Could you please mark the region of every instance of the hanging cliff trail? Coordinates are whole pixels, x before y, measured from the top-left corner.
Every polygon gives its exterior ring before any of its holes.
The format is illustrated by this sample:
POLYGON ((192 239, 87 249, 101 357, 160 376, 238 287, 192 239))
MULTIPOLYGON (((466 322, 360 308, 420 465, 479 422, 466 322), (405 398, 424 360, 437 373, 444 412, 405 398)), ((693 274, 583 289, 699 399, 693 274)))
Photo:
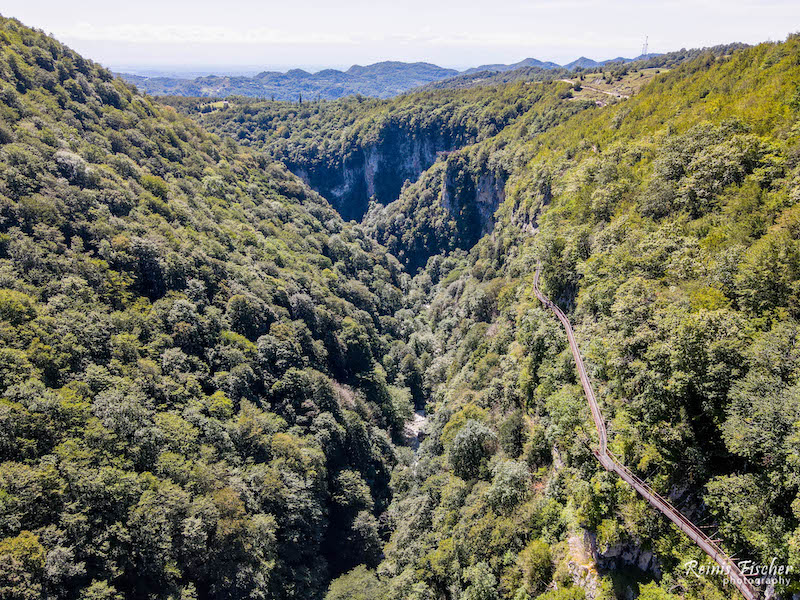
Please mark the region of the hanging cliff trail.
POLYGON ((757 600, 761 595, 741 571, 738 566, 719 546, 665 499, 623 465, 616 457, 608 451, 606 426, 596 400, 569 321, 561 309, 549 300, 539 289, 539 280, 541 269, 541 263, 537 262, 533 286, 534 293, 540 301, 554 312, 565 328, 568 340, 585 394, 591 410, 599 441, 598 448, 592 450, 597 459, 606 470, 614 472, 637 491, 640 495, 675 524, 698 546, 721 567, 730 580, 747 600, 757 600))

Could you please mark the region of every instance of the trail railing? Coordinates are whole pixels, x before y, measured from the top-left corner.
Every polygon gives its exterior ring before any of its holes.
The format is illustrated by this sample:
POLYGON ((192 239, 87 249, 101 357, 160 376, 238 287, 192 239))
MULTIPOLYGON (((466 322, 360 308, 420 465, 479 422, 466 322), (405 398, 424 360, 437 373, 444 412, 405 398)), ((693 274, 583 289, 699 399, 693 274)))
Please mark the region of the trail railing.
POLYGON ((599 443, 598 448, 591 451, 606 470, 615 472, 618 476, 635 489, 639 495, 668 518, 714 561, 721 567, 723 573, 747 600, 756 600, 760 598, 759 592, 748 580, 731 557, 719 547, 717 543, 695 525, 668 501, 621 463, 607 448, 607 435, 606 426, 600 410, 587 373, 570 323, 563 311, 549 300, 539 289, 539 280, 542 264, 538 261, 533 286, 536 297, 546 306, 552 310, 564 326, 583 389, 591 410, 593 419, 597 430, 599 443))

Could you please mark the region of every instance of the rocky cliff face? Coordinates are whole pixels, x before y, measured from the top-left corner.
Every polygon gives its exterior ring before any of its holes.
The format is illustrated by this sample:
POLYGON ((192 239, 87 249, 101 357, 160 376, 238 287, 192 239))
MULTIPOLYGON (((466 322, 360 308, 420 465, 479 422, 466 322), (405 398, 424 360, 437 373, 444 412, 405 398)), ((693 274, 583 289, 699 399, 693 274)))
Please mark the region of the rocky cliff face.
POLYGON ((628 540, 610 545, 599 545, 595 533, 585 530, 574 531, 568 538, 565 559, 573 585, 582 588, 587 600, 598 600, 609 597, 603 591, 602 575, 611 572, 624 572, 632 577, 620 578, 616 583, 616 597, 625 600, 632 600, 637 597, 636 577, 659 579, 662 574, 660 566, 652 551, 643 548, 641 540, 628 540))
POLYGON ((506 173, 490 169, 486 163, 463 149, 451 154, 422 173, 417 182, 403 188, 398 199, 386 205, 373 205, 363 222, 369 232, 392 252, 412 273, 424 265, 431 256, 456 249, 470 249, 481 237, 493 231, 495 211, 505 200, 506 173))
POLYGON ((456 127, 420 129, 396 123, 382 128, 377 139, 325 157, 306 155, 294 162, 283 159, 290 169, 329 201, 346 220, 363 220, 369 231, 413 272, 424 265, 432 255, 457 249, 468 249, 494 228, 494 213, 504 200, 507 173, 488 164, 486 154, 476 153, 473 146, 465 143, 465 133, 456 127), (371 200, 377 202, 370 210, 371 200))
POLYGON ((467 248, 473 245, 484 235, 492 231, 494 223, 494 213, 505 198, 505 179, 493 173, 482 173, 477 176, 471 176, 468 181, 464 181, 457 172, 448 169, 441 195, 441 204, 458 225, 459 236, 462 240, 462 247, 467 248))
POLYGON ((454 150, 457 143, 453 136, 445 134, 422 134, 401 129, 386 129, 380 141, 356 149, 334 164, 318 164, 311 168, 289 162, 286 166, 328 200, 346 220, 360 220, 367 210, 370 199, 386 205, 398 198, 405 181, 415 182, 420 174, 431 166, 441 153, 454 150))

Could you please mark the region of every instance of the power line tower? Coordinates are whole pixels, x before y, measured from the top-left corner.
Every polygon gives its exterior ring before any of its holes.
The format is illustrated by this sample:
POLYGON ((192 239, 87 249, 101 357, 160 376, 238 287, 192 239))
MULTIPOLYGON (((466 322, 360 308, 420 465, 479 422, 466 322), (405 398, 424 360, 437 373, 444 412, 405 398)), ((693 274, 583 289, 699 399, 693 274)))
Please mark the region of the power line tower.
POLYGON ((648 54, 649 47, 648 43, 650 37, 646 36, 645 41, 643 45, 641 55, 643 56, 647 56, 648 54))

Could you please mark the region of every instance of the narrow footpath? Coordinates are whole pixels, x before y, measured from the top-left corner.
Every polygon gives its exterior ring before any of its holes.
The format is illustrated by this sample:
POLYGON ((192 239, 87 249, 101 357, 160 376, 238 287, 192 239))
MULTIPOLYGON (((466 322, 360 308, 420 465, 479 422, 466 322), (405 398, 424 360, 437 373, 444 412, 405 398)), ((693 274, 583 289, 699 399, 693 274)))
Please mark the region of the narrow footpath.
POLYGON ((668 518, 723 569, 730 581, 747 600, 755 600, 761 597, 758 591, 747 579, 738 566, 715 542, 665 499, 623 465, 615 456, 608 451, 606 426, 598 405, 577 344, 571 324, 561 309, 549 300, 539 289, 539 280, 542 264, 538 261, 534 281, 533 288, 536 296, 542 303, 553 311, 564 326, 584 392, 590 407, 598 435, 599 444, 592 452, 605 469, 614 472, 634 489, 655 508, 668 518))

